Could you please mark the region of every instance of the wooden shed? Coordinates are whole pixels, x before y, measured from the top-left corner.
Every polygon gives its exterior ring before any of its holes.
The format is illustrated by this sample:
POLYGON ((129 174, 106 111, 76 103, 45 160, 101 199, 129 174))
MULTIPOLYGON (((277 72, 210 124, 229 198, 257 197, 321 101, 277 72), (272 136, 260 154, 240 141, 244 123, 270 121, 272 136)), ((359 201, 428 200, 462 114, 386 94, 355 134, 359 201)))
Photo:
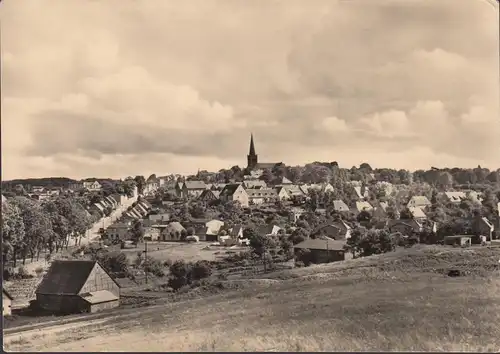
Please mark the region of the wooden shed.
POLYGON ((67 314, 71 313, 94 312, 119 306, 120 294, 120 286, 106 271, 97 261, 79 260, 59 260, 53 262, 43 280, 37 289, 36 294, 37 306, 42 309, 54 313, 63 313, 67 314))
POLYGON ((345 241, 322 239, 308 239, 294 246, 294 251, 296 255, 300 250, 309 250, 311 253, 311 259, 313 263, 326 263, 345 260, 345 252, 343 247, 346 243, 345 241))
POLYGON ((7 316, 12 314, 12 306, 13 298, 5 288, 3 288, 2 295, 3 312, 3 316, 7 316))
POLYGON ((457 235, 453 236, 446 236, 444 239, 444 244, 446 245, 461 246, 470 246, 472 242, 472 236, 468 235, 457 235))

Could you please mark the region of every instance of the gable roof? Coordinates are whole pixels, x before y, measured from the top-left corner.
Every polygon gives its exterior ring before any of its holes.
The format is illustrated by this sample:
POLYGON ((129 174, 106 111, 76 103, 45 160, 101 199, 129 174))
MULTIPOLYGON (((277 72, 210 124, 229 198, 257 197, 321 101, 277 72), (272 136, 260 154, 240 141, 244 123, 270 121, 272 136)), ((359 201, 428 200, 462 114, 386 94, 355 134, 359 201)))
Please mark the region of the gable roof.
POLYGON ((258 227, 258 234, 265 235, 271 234, 274 230, 276 226, 278 228, 278 232, 281 228, 279 226, 272 224, 265 224, 267 225, 262 225, 258 227))
POLYGON ((409 209, 411 213, 412 213, 414 218, 426 218, 426 214, 424 212, 421 207, 410 207, 409 209))
POLYGON ((343 200, 334 200, 333 203, 333 209, 336 211, 349 211, 349 207, 348 206, 343 200))
POLYGON ((466 198, 466 194, 463 192, 445 192, 446 197, 452 202, 459 202, 464 199, 466 198))
POLYGON ((165 231, 172 232, 177 232, 175 231, 181 232, 186 229, 178 222, 172 222, 168 224, 168 225, 165 229, 165 231))
POLYGON ((493 230, 494 228, 493 224, 485 217, 482 217, 481 219, 489 228, 493 230))
POLYGON ((356 207, 359 212, 363 211, 364 210, 368 211, 373 209, 373 208, 369 202, 365 201, 356 201, 356 207))
POLYGON ((82 288, 91 272, 97 262, 96 261, 80 260, 55 260, 52 263, 44 278, 35 293, 44 294, 73 295, 77 295, 82 288))
POLYGON ((283 177, 281 183, 284 184, 292 184, 292 183, 289 179, 284 176, 283 177))
POLYGON ((335 240, 312 239, 308 239, 294 246, 294 248, 299 249, 303 249, 324 250, 343 250, 343 248, 346 243, 345 241, 335 240))
POLYGON ((430 205, 431 203, 426 196, 414 196, 410 199, 409 203, 413 201, 415 205, 430 205))
POLYGON ((185 181, 184 184, 187 189, 206 189, 207 187, 204 181, 196 180, 188 180, 190 181, 185 181))
POLYGON ((240 232, 241 230, 242 232, 243 226, 240 224, 236 225, 234 225, 230 233, 230 236, 237 237, 240 232))
POLYGON ((232 196, 235 192, 240 186, 240 184, 236 183, 231 183, 233 184, 228 184, 224 186, 224 187, 220 193, 220 196, 232 196))

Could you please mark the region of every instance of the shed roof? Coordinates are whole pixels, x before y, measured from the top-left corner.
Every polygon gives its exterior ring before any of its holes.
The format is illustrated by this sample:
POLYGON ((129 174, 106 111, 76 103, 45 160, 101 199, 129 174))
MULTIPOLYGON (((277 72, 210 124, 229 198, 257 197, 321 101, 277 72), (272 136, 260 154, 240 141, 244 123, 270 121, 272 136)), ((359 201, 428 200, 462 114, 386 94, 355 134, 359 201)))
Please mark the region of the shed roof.
POLYGON ((101 290, 99 291, 91 292, 83 294, 80 295, 81 298, 87 302, 91 304, 97 304, 102 303, 119 300, 119 297, 107 290, 101 290))

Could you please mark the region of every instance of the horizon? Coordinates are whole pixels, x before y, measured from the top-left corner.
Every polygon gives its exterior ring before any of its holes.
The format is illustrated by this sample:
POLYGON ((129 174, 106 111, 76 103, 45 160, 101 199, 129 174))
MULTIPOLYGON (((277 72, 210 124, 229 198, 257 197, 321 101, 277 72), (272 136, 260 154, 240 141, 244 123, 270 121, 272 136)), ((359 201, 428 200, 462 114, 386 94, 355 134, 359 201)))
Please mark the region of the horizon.
POLYGON ((2 181, 57 176, 80 180, 99 174, 113 179, 139 175, 150 176, 145 171, 177 171, 171 174, 193 175, 199 170, 217 171, 235 166, 245 167, 251 131, 259 161, 280 161, 289 166, 300 166, 317 161, 337 161, 343 169, 367 163, 374 168, 417 170, 436 168, 499 168, 500 144, 498 3, 449 0, 435 2, 428 0, 326 1, 302 1, 246 2, 225 0, 122 2, 118 11, 114 0, 83 2, 25 0, 2 3, 2 181))

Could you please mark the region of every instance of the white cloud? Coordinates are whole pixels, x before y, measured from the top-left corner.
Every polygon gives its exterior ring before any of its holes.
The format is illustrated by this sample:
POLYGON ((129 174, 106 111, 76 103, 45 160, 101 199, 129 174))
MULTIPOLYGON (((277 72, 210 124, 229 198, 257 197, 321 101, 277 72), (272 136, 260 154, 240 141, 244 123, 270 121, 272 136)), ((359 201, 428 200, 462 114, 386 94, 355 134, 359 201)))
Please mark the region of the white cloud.
POLYGON ((390 166, 433 165, 447 158, 450 165, 482 165, 494 167, 500 160, 498 145, 498 16, 494 9, 481 3, 451 0, 410 2, 403 0, 366 2, 319 0, 312 3, 297 0, 256 3, 216 0, 172 2, 164 1, 132 2, 72 2, 53 0, 49 5, 36 0, 12 1, 2 3, 2 139, 4 176, 17 177, 34 173, 87 175, 159 168, 175 171, 193 167, 216 169, 223 163, 244 162, 249 131, 253 131, 268 159, 288 161, 300 157, 301 163, 328 157, 331 151, 342 152, 336 159, 350 166, 358 159, 385 162, 390 166), (406 151, 412 159, 394 155, 394 150, 406 151))

